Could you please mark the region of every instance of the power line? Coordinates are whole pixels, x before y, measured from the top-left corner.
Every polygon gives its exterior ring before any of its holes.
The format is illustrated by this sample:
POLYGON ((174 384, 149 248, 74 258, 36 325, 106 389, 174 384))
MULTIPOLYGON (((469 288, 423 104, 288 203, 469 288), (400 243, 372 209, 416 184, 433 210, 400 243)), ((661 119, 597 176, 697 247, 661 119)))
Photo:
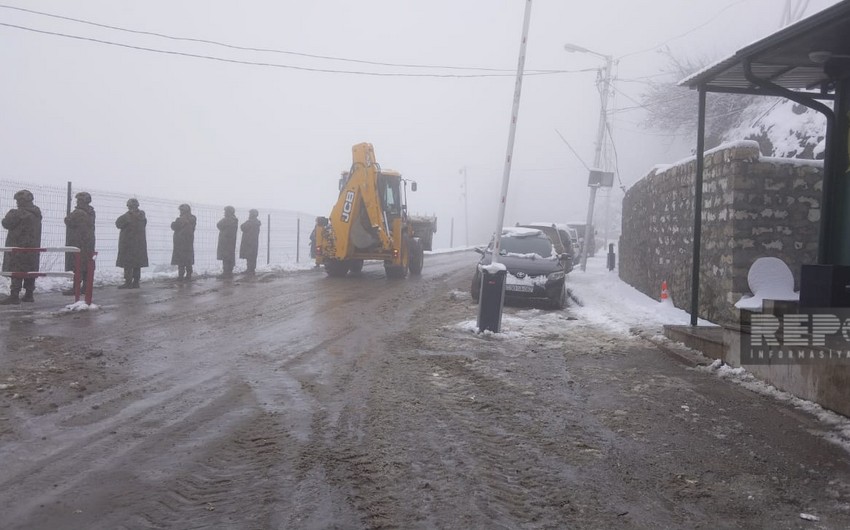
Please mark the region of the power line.
POLYGON ((694 27, 687 31, 678 35, 672 37, 666 40, 661 43, 649 48, 633 52, 620 56, 619 59, 656 50, 677 39, 687 36, 708 25, 718 18, 721 14, 735 6, 748 1, 749 0, 738 0, 729 4, 703 23, 694 27))
MULTIPOLYGON (((0 4, 0 8, 18 11, 107 29, 141 35, 153 36, 171 40, 206 44, 244 51, 283 54, 308 58, 338 61, 372 65, 405 68, 418 68, 496 72, 507 73, 512 76, 516 75, 514 70, 500 69, 493 68, 431 65, 419 64, 391 63, 311 54, 278 49, 253 47, 226 43, 213 40, 176 36, 155 32, 138 30, 96 22, 8 5, 0 4)), ((560 70, 530 70, 525 73, 564 73, 560 70)))
POLYGON ((583 160, 577 152, 556 128, 555 131, 561 139, 567 146, 572 152, 582 165, 590 172, 591 170, 587 164, 583 160))
POLYGON ((683 136, 681 133, 658 133, 650 132, 646 129, 642 129, 643 125, 638 123, 625 121, 618 119, 613 121, 617 123, 626 123, 642 128, 640 129, 634 129, 621 126, 618 127, 618 131, 625 131, 629 133, 662 138, 679 138, 683 136))
POLYGON ((671 74, 668 72, 658 72, 658 73, 641 76, 633 78, 618 78, 618 80, 629 82, 646 82, 647 80, 659 77, 669 77, 671 74))
MULTIPOLYGON (((656 113, 648 105, 638 101, 616 87, 612 85, 613 90, 618 93, 622 96, 636 105, 637 106, 631 107, 626 107, 612 111, 612 114, 623 110, 627 110, 642 109, 647 111, 651 113, 656 113)), ((687 97, 689 95, 684 95, 674 98, 670 98, 662 103, 666 103, 687 97)), ((659 105, 663 102, 651 103, 654 105, 659 105)))
MULTIPOLYGON (((240 60, 208 55, 160 49, 121 43, 94 38, 36 29, 29 27, 0 22, 0 26, 8 27, 41 34, 54 36, 118 47, 169 55, 173 55, 228 63, 279 68, 326 73, 389 77, 448 78, 514 77, 515 73, 451 74, 423 73, 373 72, 316 68, 265 62, 240 60)), ((527 75, 549 75, 565 73, 578 73, 593 70, 591 69, 581 69, 583 70, 543 71, 527 73, 527 75)))
POLYGON ((669 104, 671 102, 691 97, 692 92, 683 92, 682 95, 666 99, 662 101, 653 101, 646 103, 640 103, 629 97, 620 91, 618 90, 625 97, 636 103, 638 105, 627 107, 622 107, 611 111, 612 114, 634 110, 641 109, 652 113, 656 112, 650 107, 665 105, 669 104))
POLYGON ((606 118, 605 124, 605 128, 613 150, 614 152, 615 173, 620 184, 620 187, 623 192, 626 190, 621 178, 619 170, 619 158, 615 142, 611 132, 611 128, 606 118))

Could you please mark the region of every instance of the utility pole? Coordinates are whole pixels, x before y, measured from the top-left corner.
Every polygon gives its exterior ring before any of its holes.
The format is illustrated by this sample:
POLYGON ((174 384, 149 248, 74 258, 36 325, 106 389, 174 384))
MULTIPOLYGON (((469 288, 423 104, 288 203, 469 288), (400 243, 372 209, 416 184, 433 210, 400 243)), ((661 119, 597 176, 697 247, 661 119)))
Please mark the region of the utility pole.
POLYGON ((507 270, 504 264, 499 264, 502 231, 504 224, 506 202, 511 172, 513 154, 521 95, 522 84, 525 64, 532 5, 532 0, 526 0, 516 78, 507 145, 500 199, 499 209, 491 256, 491 264, 481 269, 481 284, 477 324, 478 332, 482 333, 487 330, 497 334, 500 330, 507 270))
POLYGON ((468 211, 468 188, 467 169, 465 165, 464 167, 460 169, 460 172, 463 176, 463 182, 464 214, 465 240, 465 246, 469 248, 468 211))
POLYGON ((504 225, 504 220, 509 182, 511 173, 512 161, 515 140, 523 77, 526 56, 527 42, 532 4, 532 0, 526 0, 523 28, 513 101, 507 146, 500 197, 500 201, 492 254, 492 265, 498 264, 500 254, 502 230, 504 225))
MULTIPOLYGON (((603 159, 603 147, 607 130, 607 108, 610 91, 611 79, 613 67, 613 57, 609 55, 601 55, 606 60, 604 69, 600 71, 600 75, 599 79, 602 85, 601 93, 601 102, 594 158, 594 169, 601 170, 603 159)), ((591 184, 589 203, 585 228, 585 232, 581 263, 581 270, 586 271, 587 258, 590 251, 589 249, 590 237, 592 233, 593 216, 596 196, 597 191, 600 186, 599 184, 591 184)))

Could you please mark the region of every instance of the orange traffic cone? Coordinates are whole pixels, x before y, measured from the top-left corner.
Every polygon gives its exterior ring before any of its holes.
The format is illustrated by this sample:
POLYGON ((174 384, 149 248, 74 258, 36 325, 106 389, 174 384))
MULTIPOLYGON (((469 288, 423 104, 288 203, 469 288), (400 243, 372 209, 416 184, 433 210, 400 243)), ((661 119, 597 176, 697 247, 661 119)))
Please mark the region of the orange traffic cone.
POLYGON ((667 284, 666 280, 662 282, 661 289, 661 293, 660 300, 663 302, 668 300, 669 298, 667 284))

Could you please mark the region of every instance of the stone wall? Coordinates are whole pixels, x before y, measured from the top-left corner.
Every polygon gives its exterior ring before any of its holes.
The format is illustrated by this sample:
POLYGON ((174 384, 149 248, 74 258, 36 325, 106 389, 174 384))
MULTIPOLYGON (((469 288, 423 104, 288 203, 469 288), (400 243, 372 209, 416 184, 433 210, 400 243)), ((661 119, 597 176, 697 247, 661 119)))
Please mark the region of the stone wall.
MULTIPOLYGON (((748 294, 747 273, 755 259, 765 256, 778 257, 790 266, 799 290, 800 264, 816 262, 822 179, 822 162, 761 157, 757 142, 746 141, 722 146, 706 153, 704 168, 699 316, 715 323, 736 323, 738 319, 734 304, 743 294, 748 294)), ((690 311, 693 227, 693 201, 696 162, 693 158, 666 168, 655 169, 628 190, 624 198, 619 272, 621 278, 648 296, 659 298, 662 281, 666 280, 671 298, 677 307, 690 311)))

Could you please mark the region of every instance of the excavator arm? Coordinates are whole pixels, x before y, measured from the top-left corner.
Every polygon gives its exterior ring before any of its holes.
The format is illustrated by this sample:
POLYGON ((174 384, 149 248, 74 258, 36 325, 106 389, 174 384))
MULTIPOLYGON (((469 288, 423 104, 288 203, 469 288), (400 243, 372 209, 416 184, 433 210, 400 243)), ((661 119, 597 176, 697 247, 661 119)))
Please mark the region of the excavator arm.
MULTIPOLYGON (((415 275, 421 274, 424 251, 421 238, 416 235, 407 213, 406 198, 406 183, 399 172, 382 170, 376 161, 372 144, 360 143, 352 147, 353 162, 349 172, 342 175, 338 199, 328 218, 317 218, 314 246, 317 265, 323 265, 329 276, 344 276, 350 271, 359 272, 365 260, 383 260, 387 276, 395 278, 403 277, 409 272, 415 275)), ((426 223, 429 230, 436 227, 426 223)))
POLYGON ((348 177, 341 189, 339 199, 331 211, 330 222, 334 234, 336 259, 344 259, 351 254, 351 244, 360 248, 379 245, 382 250, 391 250, 394 246, 392 234, 384 211, 382 198, 378 188, 379 167, 376 161, 373 146, 368 143, 360 143, 352 147, 353 162, 348 177))

